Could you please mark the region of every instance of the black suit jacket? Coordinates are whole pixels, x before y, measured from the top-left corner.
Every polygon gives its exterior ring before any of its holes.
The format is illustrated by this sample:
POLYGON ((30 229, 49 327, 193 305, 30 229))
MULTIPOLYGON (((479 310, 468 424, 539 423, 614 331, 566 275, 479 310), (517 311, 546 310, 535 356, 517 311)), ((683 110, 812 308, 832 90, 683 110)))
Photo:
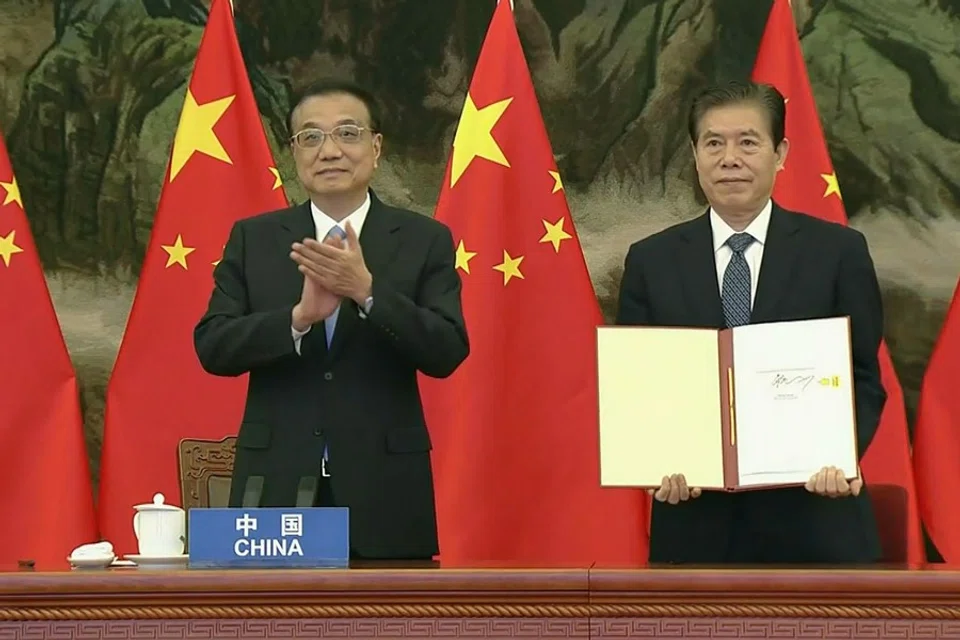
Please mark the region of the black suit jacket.
POLYGON ((428 558, 438 552, 430 440, 419 395, 417 371, 436 378, 450 375, 468 355, 469 346, 461 304, 461 281, 455 270, 454 246, 449 228, 426 216, 385 205, 371 192, 371 205, 359 238, 364 257, 373 278, 373 306, 368 318, 362 318, 353 300, 343 300, 329 351, 323 322, 317 323, 302 339, 300 356, 296 353, 291 331, 291 313, 300 296, 303 278, 289 255, 292 243, 316 235, 309 202, 236 222, 214 274, 215 283, 208 310, 195 329, 195 349, 205 370, 220 377, 250 374, 246 405, 239 431, 230 503, 239 507, 248 476, 265 476, 261 507, 294 505, 300 477, 320 475, 323 447, 329 445, 330 484, 337 503, 350 508, 352 554, 372 558, 428 558))
MULTIPOLYGON (((655 502, 652 513, 650 562, 802 562, 821 563, 866 562, 878 560, 881 551, 873 513, 866 490, 857 497, 832 499, 808 493, 801 487, 740 493, 704 492, 701 497, 677 505, 655 502)), ((851 319, 853 365, 859 455, 861 459, 876 432, 886 396, 881 382, 878 355, 883 329, 882 303, 877 278, 864 236, 854 229, 783 209, 773 204, 751 318, 752 323, 847 316, 851 319)), ((672 227, 633 244, 628 252, 621 286, 617 324, 725 328, 709 213, 672 227)))

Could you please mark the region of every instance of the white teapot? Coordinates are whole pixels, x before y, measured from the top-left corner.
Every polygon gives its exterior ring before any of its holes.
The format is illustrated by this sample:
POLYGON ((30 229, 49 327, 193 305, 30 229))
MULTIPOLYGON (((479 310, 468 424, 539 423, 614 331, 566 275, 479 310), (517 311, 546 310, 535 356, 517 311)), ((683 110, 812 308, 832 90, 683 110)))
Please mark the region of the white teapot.
POLYGON ((182 508, 164 503, 165 497, 161 492, 154 495, 152 503, 139 504, 132 507, 137 511, 133 519, 133 527, 138 541, 139 555, 149 557, 170 557, 181 556, 184 552, 185 544, 186 514, 182 508))

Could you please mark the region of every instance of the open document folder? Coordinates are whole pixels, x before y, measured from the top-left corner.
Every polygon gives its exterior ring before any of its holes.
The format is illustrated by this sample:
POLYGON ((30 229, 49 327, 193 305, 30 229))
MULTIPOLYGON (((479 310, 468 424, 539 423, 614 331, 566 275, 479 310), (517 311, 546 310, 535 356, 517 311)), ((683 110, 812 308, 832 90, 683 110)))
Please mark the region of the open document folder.
POLYGON ((600 456, 601 485, 658 488, 664 476, 683 473, 689 487, 735 491, 741 489, 804 484, 825 465, 841 469, 849 479, 857 478, 858 466, 849 321, 847 317, 748 325, 724 330, 684 328, 610 326, 598 328, 600 456))

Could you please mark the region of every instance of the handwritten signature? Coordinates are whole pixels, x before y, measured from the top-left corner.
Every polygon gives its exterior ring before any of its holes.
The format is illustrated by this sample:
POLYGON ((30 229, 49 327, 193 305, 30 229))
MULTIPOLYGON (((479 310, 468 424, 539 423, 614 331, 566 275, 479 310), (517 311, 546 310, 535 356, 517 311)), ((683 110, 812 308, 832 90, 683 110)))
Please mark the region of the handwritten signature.
POLYGON ((814 381, 815 376, 811 375, 798 375, 788 376, 781 373, 776 373, 772 381, 772 386, 779 389, 784 388, 804 390, 814 381))

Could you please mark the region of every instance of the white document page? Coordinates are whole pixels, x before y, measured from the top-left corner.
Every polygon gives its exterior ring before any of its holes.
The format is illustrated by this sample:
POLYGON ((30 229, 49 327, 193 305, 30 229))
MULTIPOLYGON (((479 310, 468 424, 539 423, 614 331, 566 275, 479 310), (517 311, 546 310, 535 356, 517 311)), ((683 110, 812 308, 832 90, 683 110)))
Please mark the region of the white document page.
POLYGON ((722 441, 718 343, 716 330, 618 326, 598 328, 599 421, 601 486, 659 487, 664 475, 684 474, 689 487, 723 488, 722 441))
POLYGON ((733 350, 735 385, 735 412, 740 484, 746 486, 806 483, 809 478, 825 466, 838 467, 851 479, 857 475, 857 458, 851 348, 848 318, 835 318, 747 325, 733 329, 733 350))

